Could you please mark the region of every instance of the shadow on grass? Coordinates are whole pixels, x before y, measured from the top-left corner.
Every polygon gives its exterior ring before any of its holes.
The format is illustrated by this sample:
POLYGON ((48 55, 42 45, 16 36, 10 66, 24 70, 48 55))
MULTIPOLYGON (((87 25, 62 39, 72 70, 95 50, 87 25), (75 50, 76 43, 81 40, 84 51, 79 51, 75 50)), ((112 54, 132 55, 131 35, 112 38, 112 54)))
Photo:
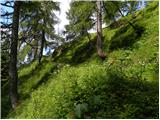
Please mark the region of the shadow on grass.
MULTIPOLYGON (((49 70, 51 71, 48 71, 44 73, 43 73, 42 77, 38 78, 35 78, 35 76, 33 76, 36 80, 36 82, 31 83, 33 82, 31 80, 34 80, 32 79, 27 79, 30 80, 30 81, 25 81, 22 85, 21 83, 21 88, 22 86, 21 90, 20 95, 21 93, 20 100, 24 100, 30 97, 30 93, 31 93, 41 85, 46 83, 49 79, 50 76, 57 67, 57 65, 53 65, 53 67, 49 70), (27 88, 25 88, 25 87, 27 84, 27 83, 29 84, 27 88), (23 86, 24 85, 24 88, 23 86)), ((41 66, 40 65, 36 71, 35 71, 33 75, 39 75, 41 74, 41 70, 43 69, 45 64, 47 63, 45 62, 43 62, 41 66)), ((30 77, 32 77, 31 75, 30 77)))
POLYGON ((127 26, 121 27, 120 30, 118 30, 112 38, 110 43, 110 47, 108 47, 112 50, 120 48, 127 48, 133 45, 141 36, 144 31, 144 27, 137 25, 133 26, 135 27, 134 29, 132 28, 128 25, 127 26))
MULTIPOLYGON (((19 78, 19 83, 17 84, 23 84, 23 82, 35 74, 36 70, 41 69, 41 66, 37 64, 36 65, 29 73, 19 77, 18 80, 19 78)), ((24 65, 20 68, 22 69, 23 68, 29 67, 33 64, 32 63, 36 62, 34 61, 36 60, 32 61, 29 65, 24 65)), ((45 61, 44 61, 45 63, 47 62, 45 61)))
POLYGON ((56 61, 60 61, 60 62, 69 64, 73 66, 78 65, 88 60, 95 52, 96 51, 95 46, 95 42, 96 42, 95 40, 91 40, 91 41, 84 44, 79 47, 73 51, 72 50, 72 54, 70 56, 66 55, 68 50, 69 50, 69 47, 67 51, 67 48, 65 52, 61 52, 63 53, 56 59, 56 61))
MULTIPOLYGON (((9 101, 8 83, 6 83, 2 89, 1 104, 1 118, 6 118, 9 112, 10 111, 12 110, 10 100, 9 101)), ((45 76, 41 77, 43 78, 39 80, 37 84, 33 85, 33 87, 27 92, 28 91, 23 91, 18 94, 20 94, 19 99, 21 101, 26 99, 30 97, 30 93, 33 92, 31 91, 37 88, 43 83, 47 82, 48 79, 50 75, 50 73, 52 73, 55 68, 56 67, 53 67, 50 72, 49 72, 43 75, 45 76)), ((18 86, 24 85, 27 84, 25 83, 30 81, 26 81, 31 77, 32 77, 32 76, 37 74, 37 72, 41 71, 42 68, 43 70, 43 66, 45 63, 46 65, 47 61, 45 61, 44 60, 43 65, 40 66, 37 66, 28 73, 30 74, 25 75, 20 77, 19 80, 18 86)))
MULTIPOLYGON (((9 82, 7 82, 3 87, 1 90, 2 90, 1 101, 1 118, 3 119, 7 116, 9 112, 12 108, 11 109, 11 104, 9 98, 9 82)), ((18 83, 18 86, 22 84, 21 83, 25 82, 21 80, 26 80, 27 80, 30 76, 36 72, 34 71, 38 68, 34 69, 33 68, 32 72, 31 72, 28 74, 19 78, 20 80, 18 83)), ((27 97, 29 97, 28 95, 27 97)))
POLYGON ((9 100, 9 96, 7 95, 2 97, 1 98, 1 119, 5 119, 5 118, 8 114, 11 109, 11 105, 9 100))
MULTIPOLYGON (((93 91, 91 92, 92 94, 86 99, 85 104, 87 103, 88 105, 87 112, 84 112, 81 116, 81 118, 88 118, 93 119, 91 118, 108 119, 158 119, 159 117, 159 91, 158 82, 152 82, 142 81, 130 78, 130 79, 116 73, 111 72, 107 75, 109 75, 109 77, 103 77, 100 79, 98 79, 99 83, 93 91)), ((84 96, 79 96, 80 100, 84 96)), ((97 79, 96 75, 95 78, 93 77, 92 79, 97 79)))
POLYGON ((44 75, 41 79, 42 80, 39 80, 37 84, 32 87, 32 89, 37 89, 41 84, 42 86, 42 82, 44 84, 49 80, 50 74, 50 73, 54 73, 52 72, 58 67, 56 66, 52 68, 51 71, 45 74, 44 75))
POLYGON ((97 41, 93 40, 91 41, 86 44, 85 44, 75 51, 73 55, 71 60, 71 64, 75 65, 80 64, 88 60, 96 51, 95 46, 96 42, 97 41))

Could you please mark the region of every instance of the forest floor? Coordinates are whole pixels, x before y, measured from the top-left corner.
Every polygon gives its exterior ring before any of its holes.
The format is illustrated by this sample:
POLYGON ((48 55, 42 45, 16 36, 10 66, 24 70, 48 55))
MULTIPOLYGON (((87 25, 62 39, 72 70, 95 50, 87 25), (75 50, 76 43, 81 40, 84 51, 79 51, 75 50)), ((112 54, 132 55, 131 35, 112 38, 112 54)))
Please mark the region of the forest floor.
POLYGON ((159 13, 158 2, 154 2, 145 8, 136 12, 134 18, 130 15, 122 18, 108 27, 103 29, 103 50, 107 53, 107 57, 103 62, 98 56, 96 52, 95 41, 95 34, 91 34, 91 40, 89 41, 86 37, 82 37, 72 42, 67 43, 57 49, 53 56, 43 57, 42 64, 40 67, 37 61, 34 61, 28 65, 25 65, 21 67, 18 73, 19 79, 18 87, 20 98, 19 106, 13 111, 10 106, 8 98, 10 98, 6 95, 8 87, 7 84, 2 88, 2 105, 1 103, 2 118, 30 118, 34 119, 39 118, 39 119, 50 118, 89 118, 87 119, 96 118, 101 118, 112 119, 117 118, 121 119, 126 118, 130 119, 137 118, 159 118, 159 55, 158 51, 159 47, 159 27, 158 15, 159 13), (141 34, 137 34, 133 28, 126 22, 126 20, 130 21, 140 30, 141 34))

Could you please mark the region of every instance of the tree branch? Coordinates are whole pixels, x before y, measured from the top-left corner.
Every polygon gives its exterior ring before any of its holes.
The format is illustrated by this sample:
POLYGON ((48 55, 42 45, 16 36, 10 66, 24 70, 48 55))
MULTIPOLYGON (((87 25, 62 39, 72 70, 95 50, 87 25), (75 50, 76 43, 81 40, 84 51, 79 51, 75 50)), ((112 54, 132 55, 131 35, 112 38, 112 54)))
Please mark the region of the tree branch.
MULTIPOLYGON (((124 17, 124 16, 118 5, 116 4, 112 1, 112 2, 117 8, 122 17, 124 17)), ((129 22, 127 18, 126 20, 129 24, 129 25, 133 27, 133 29, 137 30, 136 29, 136 28, 130 21, 129 22)))
POLYGON ((11 28, 12 27, 12 23, 8 24, 3 24, 5 23, 1 22, 2 26, 1 24, 1 28, 11 28))
POLYGON ((27 42, 25 37, 21 37, 23 38, 20 38, 20 40, 24 40, 22 41, 34 48, 38 48, 38 45, 34 45, 28 42, 27 42))
POLYGON ((1 15, 1 17, 3 17, 13 15, 13 12, 10 13, 6 12, 6 13, 1 15))
POLYGON ((4 3, 1 3, 2 7, 3 6, 14 8, 13 6, 9 5, 7 5, 8 2, 4 3))

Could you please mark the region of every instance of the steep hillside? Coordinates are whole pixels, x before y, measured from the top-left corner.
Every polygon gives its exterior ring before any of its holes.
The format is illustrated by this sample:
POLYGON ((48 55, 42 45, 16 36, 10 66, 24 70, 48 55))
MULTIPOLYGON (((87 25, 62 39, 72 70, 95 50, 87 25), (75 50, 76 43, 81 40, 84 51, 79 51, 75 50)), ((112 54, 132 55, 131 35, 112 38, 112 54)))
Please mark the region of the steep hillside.
MULTIPOLYGON (((19 72, 19 85, 20 101, 19 105, 15 111, 11 110, 7 100, 7 96, 2 97, 2 101, 4 104, 2 107, 2 117, 11 118, 42 118, 40 119, 49 118, 113 118, 129 118, 127 119, 136 118, 158 118, 159 114, 159 93, 158 72, 159 74, 158 46, 159 33, 158 26, 158 2, 153 2, 144 9, 140 11, 136 12, 136 17, 133 19, 130 14, 124 18, 122 18, 116 23, 111 24, 111 25, 103 30, 104 37, 103 40, 104 49, 107 53, 107 59, 102 62, 97 55, 95 45, 95 34, 91 34, 91 42, 87 38, 80 38, 70 43, 65 44, 57 49, 52 56, 43 59, 42 66, 38 66, 37 61, 33 61, 30 65, 22 67, 19 72), (126 22, 126 20, 130 21, 141 30, 141 35, 137 35, 133 28, 126 22)), ((5 87, 1 89, 7 89, 5 87)))

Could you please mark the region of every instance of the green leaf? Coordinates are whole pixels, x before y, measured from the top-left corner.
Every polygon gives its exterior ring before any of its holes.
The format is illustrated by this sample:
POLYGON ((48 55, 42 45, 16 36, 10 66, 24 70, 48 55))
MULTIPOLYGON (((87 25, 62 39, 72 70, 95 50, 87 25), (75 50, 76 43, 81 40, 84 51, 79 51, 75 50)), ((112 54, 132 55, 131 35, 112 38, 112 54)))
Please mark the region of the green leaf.
POLYGON ((78 118, 81 118, 84 113, 88 110, 88 104, 87 103, 83 103, 81 104, 77 104, 75 108, 75 113, 78 118))

